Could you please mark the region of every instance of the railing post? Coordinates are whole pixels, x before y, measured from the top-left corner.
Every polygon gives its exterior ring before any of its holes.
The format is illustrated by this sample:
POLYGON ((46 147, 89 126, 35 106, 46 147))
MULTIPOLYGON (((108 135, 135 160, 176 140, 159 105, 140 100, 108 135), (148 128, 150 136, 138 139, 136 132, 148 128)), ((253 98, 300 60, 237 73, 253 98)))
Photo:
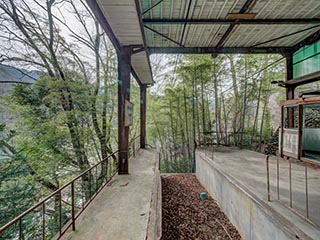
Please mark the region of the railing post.
POLYGON ((145 85, 141 85, 140 88, 140 148, 145 148, 146 140, 146 92, 147 86, 145 85))
POLYGON ((277 199, 280 200, 280 192, 279 187, 280 189, 279 182, 279 159, 277 156, 277 199))
POLYGON ((19 240, 23 239, 22 238, 23 233, 22 226, 22 218, 20 218, 19 221, 19 240))
POLYGON ((306 196, 306 214, 308 219, 309 217, 309 205, 308 201, 309 203, 308 198, 308 179, 307 166, 305 166, 305 180, 306 196))
POLYGON ((289 159, 289 187, 290 201, 290 206, 292 209, 292 184, 291 169, 291 162, 289 159))
POLYGON ((72 215, 72 230, 75 231, 75 201, 74 196, 75 198, 74 193, 74 182, 71 182, 71 189, 72 205, 71 213, 72 215))
POLYGON ((266 160, 266 166, 267 182, 267 198, 269 202, 270 200, 270 185, 269 170, 269 157, 271 156, 267 155, 266 160))
POLYGON ((62 231, 62 194, 60 190, 59 195, 59 234, 61 237, 62 231))
POLYGON ((42 239, 45 240, 45 202, 43 202, 42 207, 42 239))

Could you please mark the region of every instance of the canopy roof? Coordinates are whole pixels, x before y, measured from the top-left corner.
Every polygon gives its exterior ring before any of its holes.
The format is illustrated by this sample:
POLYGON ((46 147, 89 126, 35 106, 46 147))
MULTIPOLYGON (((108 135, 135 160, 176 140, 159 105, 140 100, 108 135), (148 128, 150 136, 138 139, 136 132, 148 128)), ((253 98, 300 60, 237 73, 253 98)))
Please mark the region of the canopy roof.
POLYGON ((165 0, 86 0, 106 31, 118 51, 123 46, 133 46, 132 64, 133 72, 143 85, 153 83, 149 59, 149 54, 156 53, 274 53, 287 54, 297 50, 302 46, 312 43, 320 38, 320 0, 302 1, 298 0, 165 0))

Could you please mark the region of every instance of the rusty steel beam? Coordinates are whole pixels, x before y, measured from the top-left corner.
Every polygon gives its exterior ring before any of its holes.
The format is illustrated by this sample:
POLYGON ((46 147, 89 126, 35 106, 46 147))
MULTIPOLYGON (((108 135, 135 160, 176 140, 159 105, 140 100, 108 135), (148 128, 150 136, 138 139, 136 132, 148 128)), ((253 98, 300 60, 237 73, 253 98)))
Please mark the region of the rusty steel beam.
POLYGON ((313 18, 307 19, 309 18, 297 19, 240 19, 236 20, 232 19, 165 19, 167 18, 162 19, 158 19, 150 18, 152 19, 147 18, 149 19, 144 19, 142 20, 144 24, 155 24, 159 25, 168 24, 182 24, 186 23, 191 24, 211 25, 215 24, 219 25, 223 24, 254 25, 273 25, 288 24, 292 25, 299 24, 319 24, 320 22, 320 18, 313 18))
POLYGON ((141 148, 145 148, 146 144, 146 92, 147 86, 145 85, 141 85, 140 88, 140 146, 141 148))
POLYGON ((276 54, 287 55, 292 49, 288 47, 259 47, 255 48, 247 47, 225 47, 221 48, 205 47, 149 47, 148 50, 149 54, 214 54, 268 54, 276 54))
MULTIPOLYGON (((230 25, 224 34, 219 41, 217 45, 217 48, 221 48, 229 38, 231 35, 231 33, 236 25, 236 23, 240 20, 236 19, 235 22, 230 25)), ((251 8, 249 7, 251 7, 255 4, 256 0, 247 0, 243 6, 240 10, 239 13, 247 13, 245 12, 251 8)))
POLYGON ((125 101, 130 99, 130 84, 131 62, 131 57, 132 49, 129 45, 121 48, 118 54, 118 138, 119 160, 119 174, 129 174, 129 165, 128 161, 129 155, 128 148, 129 150, 129 127, 125 125, 125 101))

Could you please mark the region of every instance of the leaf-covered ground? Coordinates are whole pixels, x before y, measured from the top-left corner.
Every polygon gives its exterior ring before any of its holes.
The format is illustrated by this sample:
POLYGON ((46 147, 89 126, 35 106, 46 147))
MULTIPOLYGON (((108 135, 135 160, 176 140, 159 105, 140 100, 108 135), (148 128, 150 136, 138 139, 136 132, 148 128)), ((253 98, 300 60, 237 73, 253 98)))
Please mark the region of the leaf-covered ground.
POLYGON ((199 182, 193 174, 182 174, 163 177, 162 180, 162 240, 177 240, 181 239, 188 240, 215 240, 230 239, 235 240, 242 239, 235 227, 230 222, 226 215, 221 210, 215 201, 207 193, 208 199, 203 201, 200 197, 200 192, 206 192, 203 186, 199 182))

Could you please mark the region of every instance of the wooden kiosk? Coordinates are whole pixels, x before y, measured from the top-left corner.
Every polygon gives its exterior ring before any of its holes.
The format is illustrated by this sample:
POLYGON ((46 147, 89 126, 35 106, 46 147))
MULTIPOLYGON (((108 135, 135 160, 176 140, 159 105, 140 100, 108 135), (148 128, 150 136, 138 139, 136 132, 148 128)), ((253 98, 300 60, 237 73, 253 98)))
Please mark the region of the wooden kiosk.
POLYGON ((281 157, 289 157, 314 164, 320 166, 320 92, 314 92, 312 96, 304 95, 296 99, 285 101, 281 103, 281 128, 279 136, 279 148, 281 157))

